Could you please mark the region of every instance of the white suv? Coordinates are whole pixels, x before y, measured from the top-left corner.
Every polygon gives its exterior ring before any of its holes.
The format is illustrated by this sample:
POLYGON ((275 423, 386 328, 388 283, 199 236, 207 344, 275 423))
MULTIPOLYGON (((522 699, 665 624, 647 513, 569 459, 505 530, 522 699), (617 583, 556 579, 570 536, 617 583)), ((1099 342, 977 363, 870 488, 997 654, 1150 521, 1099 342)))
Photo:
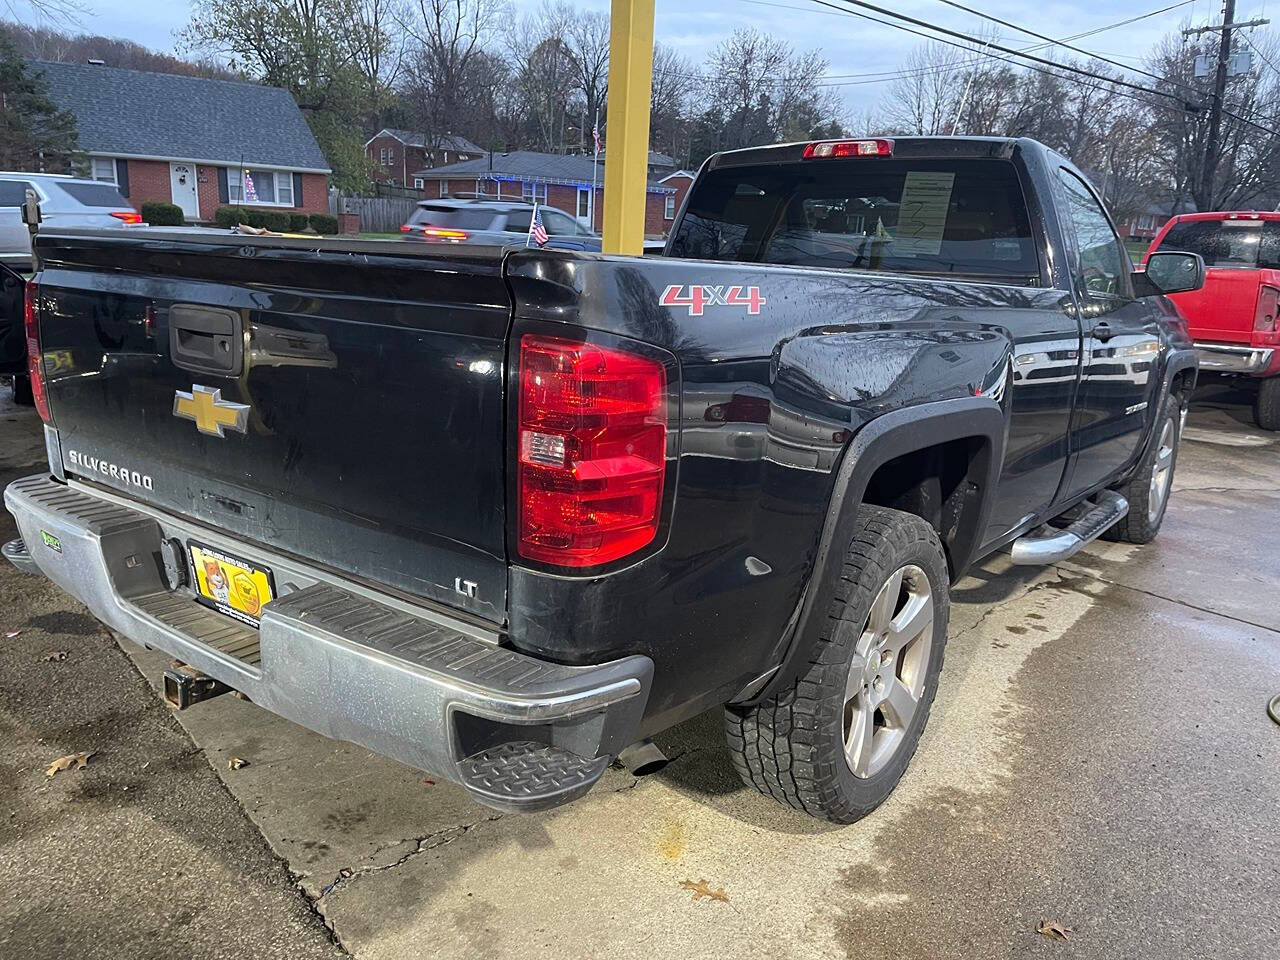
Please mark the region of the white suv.
POLYGON ((39 197, 42 223, 51 226, 110 228, 142 224, 142 218, 121 195, 113 184, 52 174, 0 172, 0 261, 19 270, 27 269, 31 261, 30 234, 20 215, 27 188, 33 189, 39 197))

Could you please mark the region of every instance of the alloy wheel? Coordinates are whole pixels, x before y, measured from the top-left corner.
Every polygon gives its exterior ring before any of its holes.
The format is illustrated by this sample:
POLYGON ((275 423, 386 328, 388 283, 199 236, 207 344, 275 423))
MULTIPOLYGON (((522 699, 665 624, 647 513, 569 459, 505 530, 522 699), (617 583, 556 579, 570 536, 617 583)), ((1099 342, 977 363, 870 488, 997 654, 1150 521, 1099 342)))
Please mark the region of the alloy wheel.
POLYGON ((928 577, 921 568, 911 563, 896 570, 878 589, 852 656, 844 697, 843 726, 845 759, 852 773, 859 778, 873 777, 892 759, 904 742, 923 695, 932 645, 935 603, 928 577))
POLYGON ((1148 522, 1154 524, 1159 520, 1168 494, 1172 475, 1174 453, 1175 433, 1174 419, 1170 417, 1165 419, 1159 437, 1156 460, 1151 476, 1148 501, 1148 522))

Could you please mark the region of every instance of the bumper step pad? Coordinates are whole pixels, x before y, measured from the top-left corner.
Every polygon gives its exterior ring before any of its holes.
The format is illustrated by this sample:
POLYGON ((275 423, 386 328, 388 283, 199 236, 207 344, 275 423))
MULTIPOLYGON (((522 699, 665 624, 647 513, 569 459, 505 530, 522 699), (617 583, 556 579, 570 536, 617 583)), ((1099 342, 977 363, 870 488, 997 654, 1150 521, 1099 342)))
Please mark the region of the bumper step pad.
POLYGON ((551 808, 574 799, 586 793, 600 778, 611 761, 609 756, 587 759, 556 747, 529 741, 515 741, 501 744, 470 756, 456 764, 460 781, 476 799, 490 807, 509 812, 529 812, 551 808))

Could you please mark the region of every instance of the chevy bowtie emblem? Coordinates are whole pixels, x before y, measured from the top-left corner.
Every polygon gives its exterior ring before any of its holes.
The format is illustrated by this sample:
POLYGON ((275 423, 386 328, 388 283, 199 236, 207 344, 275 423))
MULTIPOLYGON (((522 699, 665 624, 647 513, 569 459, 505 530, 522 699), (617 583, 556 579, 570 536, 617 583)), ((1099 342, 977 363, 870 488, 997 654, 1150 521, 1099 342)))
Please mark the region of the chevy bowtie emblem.
POLYGON ((192 392, 176 391, 173 412, 174 416, 194 421, 199 432, 221 438, 225 436, 225 429, 231 429, 242 433, 246 433, 249 405, 221 400, 220 390, 193 384, 192 392))

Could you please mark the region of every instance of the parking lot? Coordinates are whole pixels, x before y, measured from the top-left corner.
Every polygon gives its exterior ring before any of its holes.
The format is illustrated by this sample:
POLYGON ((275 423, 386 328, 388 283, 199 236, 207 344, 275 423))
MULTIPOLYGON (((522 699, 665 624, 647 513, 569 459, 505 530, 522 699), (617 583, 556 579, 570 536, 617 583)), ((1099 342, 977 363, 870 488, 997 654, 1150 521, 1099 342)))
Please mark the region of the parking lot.
MULTIPOLYGON (((0 577, 0 738, 11 744, 0 765, 0 957, 457 957, 1031 957, 1272 957, 1280 938, 1280 729, 1265 716, 1266 700, 1280 689, 1280 605, 1276 601, 1276 544, 1280 542, 1280 439, 1256 431, 1240 394, 1213 384, 1198 392, 1180 454, 1172 501, 1160 540, 1147 547, 1102 543, 1052 569, 1013 568, 998 554, 956 587, 946 666, 933 717, 906 779, 883 807, 853 827, 825 826, 774 804, 739 783, 724 751, 718 711, 681 725, 659 741, 673 762, 643 780, 614 768, 585 800, 542 814, 505 817, 472 803, 460 789, 351 745, 326 740, 228 695, 174 715, 153 692, 166 658, 116 641, 63 592, 4 565, 0 577), (55 757, 92 750, 86 768, 45 775, 55 757), (1070 929, 1066 944, 1036 933, 1042 920, 1070 929), (700 897, 686 885, 702 883, 724 897, 700 897)), ((44 452, 36 416, 0 390, 0 483, 42 469, 44 452)), ((0 514, 0 541, 14 536, 10 517, 0 514)))

